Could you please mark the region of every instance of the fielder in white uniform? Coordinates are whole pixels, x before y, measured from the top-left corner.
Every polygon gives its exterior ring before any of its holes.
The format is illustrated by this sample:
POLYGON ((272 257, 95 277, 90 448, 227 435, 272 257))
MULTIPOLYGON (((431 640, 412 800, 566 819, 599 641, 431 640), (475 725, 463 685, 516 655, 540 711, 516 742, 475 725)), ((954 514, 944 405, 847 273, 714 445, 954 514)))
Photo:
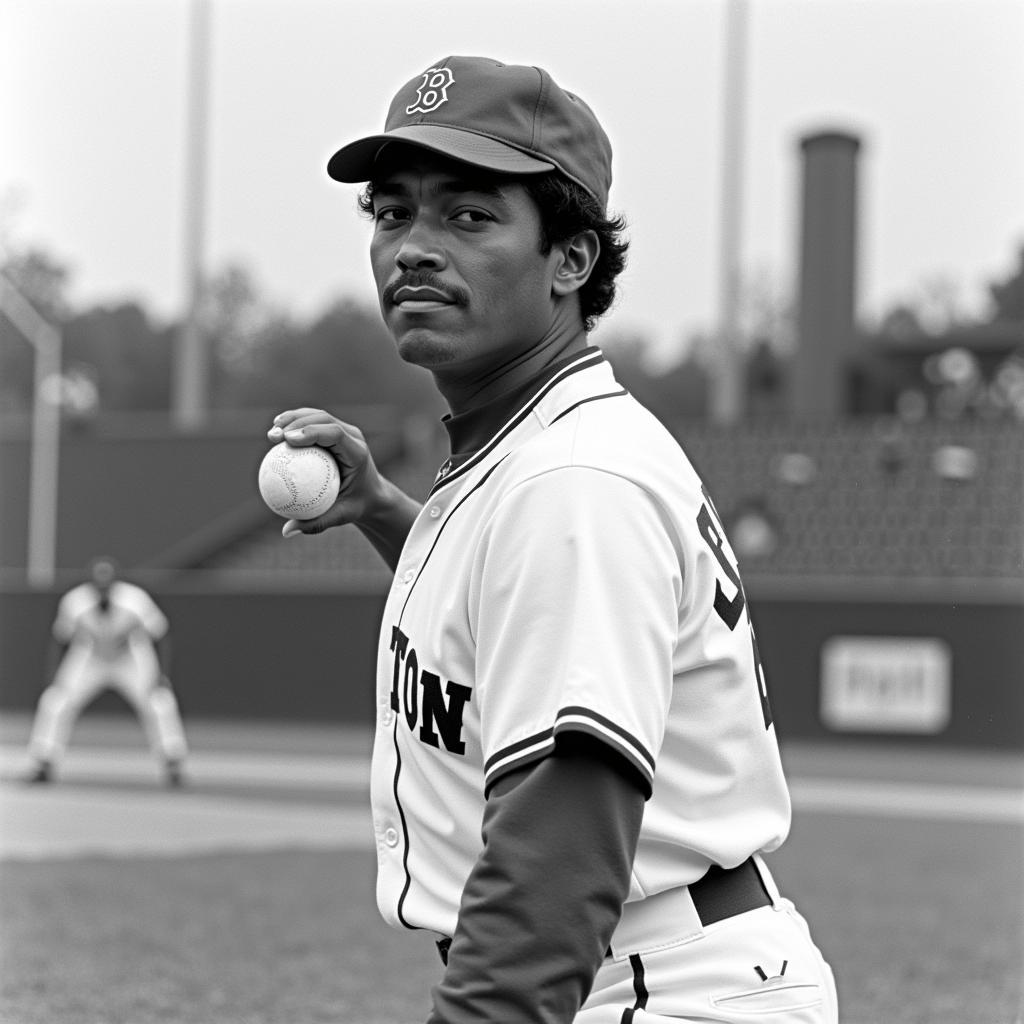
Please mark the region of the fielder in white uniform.
POLYGON ((139 586, 117 578, 117 565, 108 557, 96 558, 90 566, 90 580, 72 588, 61 598, 52 628, 51 661, 57 664, 52 680, 39 699, 28 748, 35 765, 29 780, 38 783, 49 782, 65 751, 76 720, 85 707, 107 688, 119 692, 138 714, 153 752, 159 757, 169 786, 180 786, 187 745, 177 702, 166 671, 168 620, 149 594, 139 586))
POLYGON ((388 923, 433 934, 447 968, 433 995, 429 1024, 538 1023, 619 1024, 679 1020, 835 1024, 837 1011, 833 976, 792 904, 780 895, 763 860, 789 832, 790 808, 762 669, 737 564, 710 496, 674 438, 622 388, 586 333, 609 306, 624 259, 623 224, 605 214, 612 169, 609 141, 589 108, 540 69, 450 56, 417 76, 394 97, 383 133, 342 147, 327 166, 336 180, 369 183, 359 203, 374 219, 371 261, 383 313, 403 359, 428 368, 452 412, 445 420, 453 450, 422 507, 379 475, 358 429, 319 409, 289 410, 276 418, 268 439, 330 448, 343 470, 338 504, 318 520, 285 524, 286 537, 355 522, 395 571, 380 634, 372 800, 378 859, 377 904, 388 923))

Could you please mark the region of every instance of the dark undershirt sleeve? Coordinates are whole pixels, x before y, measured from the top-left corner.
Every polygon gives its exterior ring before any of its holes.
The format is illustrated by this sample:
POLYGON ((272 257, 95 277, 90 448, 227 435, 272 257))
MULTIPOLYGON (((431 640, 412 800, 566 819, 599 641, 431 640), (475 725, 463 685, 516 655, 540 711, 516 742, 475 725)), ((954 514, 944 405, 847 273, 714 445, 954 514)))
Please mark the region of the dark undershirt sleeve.
POLYGON ((484 848, 465 886, 445 977, 433 991, 433 1008, 427 1024, 569 1024, 588 995, 627 897, 645 800, 642 779, 627 761, 604 743, 584 734, 568 733, 560 736, 554 753, 544 760, 509 773, 495 782, 488 796, 483 823, 484 848))

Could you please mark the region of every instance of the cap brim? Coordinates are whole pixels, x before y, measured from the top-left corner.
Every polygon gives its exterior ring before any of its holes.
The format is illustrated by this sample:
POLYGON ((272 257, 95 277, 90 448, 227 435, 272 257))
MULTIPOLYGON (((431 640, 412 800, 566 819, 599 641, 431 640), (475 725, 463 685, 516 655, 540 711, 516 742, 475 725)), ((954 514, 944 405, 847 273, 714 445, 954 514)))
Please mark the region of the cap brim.
POLYGON ((489 170, 511 174, 535 174, 555 169, 555 165, 491 138, 460 129, 437 125, 419 124, 400 127, 389 132, 360 139, 341 148, 328 160, 327 171, 331 178, 343 182, 361 182, 370 180, 376 159, 382 148, 388 143, 401 142, 417 146, 456 160, 489 170))

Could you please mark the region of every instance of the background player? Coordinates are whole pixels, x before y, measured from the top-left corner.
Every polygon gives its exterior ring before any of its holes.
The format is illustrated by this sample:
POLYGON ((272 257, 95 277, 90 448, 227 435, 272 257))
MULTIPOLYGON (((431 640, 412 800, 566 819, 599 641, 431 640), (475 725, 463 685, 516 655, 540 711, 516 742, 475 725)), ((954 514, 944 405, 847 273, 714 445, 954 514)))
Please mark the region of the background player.
POLYGON ((540 69, 450 56, 408 82, 392 101, 384 132, 342 147, 327 166, 336 180, 368 183, 360 204, 374 219, 371 262, 383 316, 403 359, 429 370, 452 413, 445 419, 452 451, 422 508, 378 474, 360 431, 320 409, 291 410, 276 417, 269 439, 333 451, 344 476, 337 504, 320 519, 284 525, 286 536, 354 521, 395 571, 378 642, 377 731, 371 785, 378 860, 377 905, 390 924, 436 934, 447 971, 434 993, 430 1024, 521 1022, 604 1024, 689 1020, 835 1024, 835 984, 799 913, 780 896, 761 855, 777 848, 789 829, 790 807, 761 668, 736 562, 710 497, 674 438, 626 393, 586 334, 611 303, 625 252, 621 223, 606 216, 612 148, 591 110, 540 69))
POLYGON ((29 743, 29 752, 36 765, 28 780, 37 783, 49 782, 66 748, 75 721, 84 708, 107 687, 120 693, 137 712, 153 752, 159 757, 169 786, 180 786, 187 745, 177 703, 169 680, 169 621, 149 594, 139 586, 118 578, 116 561, 103 555, 90 564, 90 580, 74 587, 61 598, 53 627, 48 659, 53 680, 39 699, 29 743))

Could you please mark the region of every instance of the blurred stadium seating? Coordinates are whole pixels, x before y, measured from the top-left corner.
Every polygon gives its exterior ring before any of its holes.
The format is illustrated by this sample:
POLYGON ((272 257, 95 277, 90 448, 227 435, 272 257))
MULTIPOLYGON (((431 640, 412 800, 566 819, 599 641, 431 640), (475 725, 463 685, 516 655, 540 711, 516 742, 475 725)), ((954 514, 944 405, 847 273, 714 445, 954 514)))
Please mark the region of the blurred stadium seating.
POLYGON ((951 577, 1022 581, 1024 572, 1024 427, 1012 421, 977 421, 898 423, 885 417, 805 426, 761 424, 726 432, 697 427, 677 432, 712 492, 748 576, 809 576, 947 580, 951 577), (775 544, 743 546, 742 517, 760 515, 774 532, 775 544))
MULTIPOLYGON (((901 423, 886 417, 801 426, 782 422, 757 423, 726 430, 687 420, 672 427, 708 485, 748 579, 800 578, 944 581, 969 578, 980 583, 1024 581, 1024 425, 1010 420, 901 423)), ((341 589, 386 589, 390 576, 369 544, 354 530, 333 530, 313 544, 281 543, 279 522, 250 528, 192 567, 226 577, 254 572, 332 576, 341 589)), ((407 491, 423 496, 437 466, 398 464, 393 469, 407 491)))

